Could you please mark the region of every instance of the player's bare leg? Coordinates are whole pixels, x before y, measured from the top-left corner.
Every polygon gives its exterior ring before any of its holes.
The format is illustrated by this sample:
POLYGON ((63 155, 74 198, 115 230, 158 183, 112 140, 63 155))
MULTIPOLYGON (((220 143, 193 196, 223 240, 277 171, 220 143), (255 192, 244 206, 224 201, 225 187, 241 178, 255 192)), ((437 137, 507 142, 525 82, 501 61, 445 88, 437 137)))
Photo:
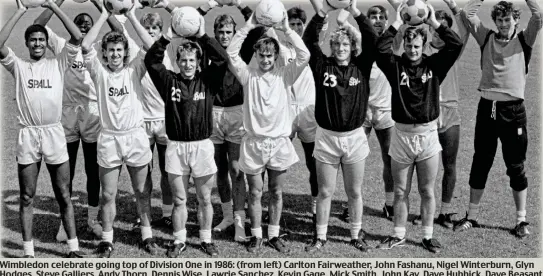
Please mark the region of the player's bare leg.
MULTIPOLYGON (((77 160, 77 156, 80 143, 80 140, 78 140, 74 142, 67 143, 67 147, 69 159, 69 167, 70 171, 69 180, 69 192, 71 198, 73 191, 73 179, 75 175, 75 169, 77 160)), ((66 241, 68 239, 67 234, 64 228, 62 219, 56 236, 56 240, 60 242, 66 241)))
POLYGON ((434 253, 439 253, 442 247, 433 236, 433 225, 435 209, 435 199, 434 188, 439 166, 439 154, 434 155, 434 156, 416 163, 417 176, 419 192, 421 199, 421 213, 422 223, 423 241, 422 243, 425 248, 434 253))
POLYGON ((391 166, 391 158, 389 154, 390 142, 392 134, 392 127, 384 129, 376 130, 375 131, 380 146, 381 152, 381 156, 383 163, 383 168, 382 175, 384 183, 385 197, 385 205, 383 209, 385 216, 390 219, 394 216, 394 210, 393 206, 394 200, 394 182, 392 177, 391 166))
POLYGON ((196 188, 196 193, 198 201, 198 212, 197 212, 200 229, 199 234, 201 243, 201 247, 204 252, 211 256, 217 256, 219 253, 216 247, 212 242, 212 231, 211 231, 213 216, 213 210, 211 202, 211 193, 214 183, 214 173, 206 176, 200 177, 195 177, 194 181, 196 188))
POLYGON ((344 179, 344 186, 348 201, 350 213, 350 224, 351 240, 350 244, 357 249, 364 252, 368 251, 369 249, 368 245, 363 237, 359 237, 359 234, 362 228, 363 205, 362 194, 362 188, 364 176, 365 160, 362 160, 353 164, 342 164, 342 168, 344 179))
POLYGON ((33 215, 33 201, 36 191, 38 177, 41 165, 41 162, 26 165, 18 164, 18 173, 20 197, 19 204, 19 217, 22 228, 22 232, 24 252, 24 256, 29 257, 34 256, 34 250, 32 237, 33 215))
POLYGON ((231 192, 231 184, 229 178, 229 173, 228 146, 227 142, 220 144, 214 144, 215 150, 215 157, 214 157, 217 168, 216 178, 218 190, 221 201, 221 206, 223 218, 221 222, 212 229, 218 232, 224 231, 228 227, 234 223, 233 214, 233 210, 231 192))
POLYGON ((110 258, 113 250, 113 223, 116 216, 116 203, 117 187, 121 166, 110 168, 105 168, 99 165, 99 174, 102 191, 101 204, 101 210, 102 226, 103 228, 101 242, 98 249, 99 257, 104 258, 110 258))
POLYGON ((168 250, 167 255, 169 257, 178 257, 182 252, 186 250, 186 225, 188 214, 186 206, 187 198, 187 194, 190 175, 177 175, 168 173, 168 177, 173 197, 173 201, 174 207, 172 211, 172 218, 174 242, 168 250))
POLYGON ((245 232, 245 221, 246 217, 245 208, 245 204, 247 195, 245 179, 245 175, 239 168, 240 144, 226 142, 228 146, 229 174, 232 181, 232 192, 234 211, 234 219, 235 233, 234 240, 240 242, 245 241, 246 237, 245 232))
POLYGON ((247 179, 249 187, 248 208, 248 212, 251 224, 251 234, 252 238, 249 242, 247 249, 249 252, 254 253, 260 251, 262 243, 262 230, 261 226, 262 214, 262 208, 261 201, 263 189, 263 176, 262 172, 257 174, 247 174, 247 179))

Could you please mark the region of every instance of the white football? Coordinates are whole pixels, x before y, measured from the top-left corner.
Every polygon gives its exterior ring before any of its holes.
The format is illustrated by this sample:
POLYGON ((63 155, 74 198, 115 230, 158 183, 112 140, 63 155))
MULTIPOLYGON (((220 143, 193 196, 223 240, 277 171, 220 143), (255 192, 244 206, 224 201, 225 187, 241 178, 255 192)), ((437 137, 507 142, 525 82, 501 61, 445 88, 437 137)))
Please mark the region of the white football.
POLYGON ((108 11, 109 11, 114 14, 124 14, 130 10, 132 8, 134 4, 134 0, 104 0, 104 5, 108 11))
POLYGON ((342 9, 346 8, 350 6, 352 2, 351 0, 324 0, 327 1, 328 5, 332 7, 333 8, 338 9, 342 9))
POLYGON ((201 15, 195 8, 188 6, 184 6, 179 8, 174 9, 172 13, 171 26, 174 32, 181 36, 186 37, 195 35, 198 31, 200 27, 200 19, 201 15))
POLYGON ((26 7, 28 8, 32 8, 39 7, 47 1, 45 0, 21 0, 22 4, 26 7))
POLYGON ((270 27, 279 23, 284 19, 285 13, 285 8, 281 1, 277 0, 263 0, 256 6, 254 14, 256 21, 262 25, 270 27))
POLYGON ((79 3, 83 3, 89 1, 87 0, 73 0, 74 2, 79 3))
POLYGON ((400 14, 404 22, 410 25, 414 26, 422 24, 426 19, 428 17, 429 11, 425 1, 421 0, 408 0, 402 8, 400 14))
POLYGON ((139 0, 139 1, 144 8, 147 7, 152 7, 156 4, 157 0, 139 0))

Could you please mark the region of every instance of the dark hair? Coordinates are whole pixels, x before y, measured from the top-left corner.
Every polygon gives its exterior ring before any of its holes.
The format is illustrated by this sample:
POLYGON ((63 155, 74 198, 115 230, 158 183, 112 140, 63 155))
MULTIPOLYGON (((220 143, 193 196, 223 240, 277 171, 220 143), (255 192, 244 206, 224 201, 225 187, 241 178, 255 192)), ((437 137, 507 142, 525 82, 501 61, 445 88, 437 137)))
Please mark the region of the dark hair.
POLYGON ((305 11, 299 7, 291 7, 287 12, 287 18, 288 20, 295 19, 299 19, 305 24, 307 20, 307 17, 305 11))
POLYGON ((192 52, 196 53, 196 57, 199 61, 202 57, 203 53, 201 48, 199 44, 196 42, 188 40, 184 40, 178 47, 177 49, 176 60, 178 61, 180 58, 182 53, 185 52, 192 52))
MULTIPOLYGON (((125 56, 124 57, 123 62, 125 65, 128 63, 129 57, 129 48, 128 41, 124 34, 120 32, 114 31, 110 31, 103 36, 101 44, 102 51, 105 52, 107 49, 107 44, 110 43, 119 43, 123 44, 125 52, 125 56)), ((107 63, 107 57, 105 53, 103 53, 103 58, 107 63)))
POLYGON ((268 50, 273 49, 275 55, 277 56, 279 53, 279 44, 277 40, 275 38, 264 35, 257 41, 253 47, 253 49, 256 53, 259 50, 268 50))
POLYGON ((145 27, 146 25, 148 26, 152 26, 157 25, 162 32, 163 26, 163 21, 159 13, 153 12, 155 13, 147 13, 142 16, 140 20, 141 25, 145 27))
POLYGON ((231 25, 233 26, 233 30, 235 33, 236 27, 236 23, 231 15, 225 14, 221 14, 215 18, 214 25, 214 31, 223 27, 227 25, 231 25))
POLYGON ((371 7, 370 7, 367 12, 367 17, 370 17, 370 15, 380 14, 384 16, 387 21, 388 19, 388 13, 387 9, 380 5, 375 5, 371 7))
POLYGON ((427 40, 427 32, 422 28, 412 27, 408 27, 405 31, 403 36, 404 42, 405 43, 410 43, 416 38, 420 36, 421 37, 423 41, 423 45, 425 45, 427 40))
POLYGON ((494 22, 498 16, 507 16, 512 15, 515 20, 519 19, 521 14, 521 10, 515 6, 512 2, 502 1, 501 1, 492 7, 491 16, 494 22))
POLYGON ((93 26, 94 26, 94 21, 92 17, 87 13, 82 13, 78 14, 74 19, 73 21, 77 26, 78 24, 82 19, 83 21, 83 17, 89 17, 90 20, 93 26))
POLYGON ((25 37, 25 42, 28 42, 28 40, 31 34, 36 33, 44 33, 46 38, 46 41, 48 41, 49 35, 45 27, 41 25, 37 24, 34 24, 30 26, 25 30, 24 39, 25 37))
POLYGON ((445 20, 447 23, 449 28, 451 28, 453 24, 453 20, 452 18, 446 11, 442 10, 438 10, 436 11, 435 12, 435 16, 437 20, 445 20))

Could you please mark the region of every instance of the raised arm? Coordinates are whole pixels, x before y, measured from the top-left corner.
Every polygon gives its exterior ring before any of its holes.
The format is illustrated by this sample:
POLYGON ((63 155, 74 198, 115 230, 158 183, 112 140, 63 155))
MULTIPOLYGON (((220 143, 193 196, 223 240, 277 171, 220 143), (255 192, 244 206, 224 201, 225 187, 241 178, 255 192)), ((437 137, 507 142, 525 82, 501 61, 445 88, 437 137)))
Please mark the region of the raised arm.
POLYGON ((378 35, 368 17, 359 11, 357 7, 357 0, 353 0, 351 6, 349 7, 349 11, 353 16, 358 25, 362 38, 361 46, 362 52, 356 59, 359 68, 366 70, 371 70, 372 65, 375 60, 376 50, 376 43, 378 35))
POLYGON ((319 0, 310 0, 314 8, 316 13, 313 17, 309 22, 305 30, 302 38, 306 46, 311 54, 309 62, 311 68, 315 73, 315 68, 319 62, 325 59, 326 57, 323 53, 320 47, 319 40, 319 35, 322 29, 326 22, 327 13, 332 9, 328 5, 324 5, 327 1, 319 2, 319 0))
POLYGON ((525 0, 530 10, 532 15, 524 32, 525 41, 528 46, 534 46, 539 31, 541 30, 543 22, 542 17, 541 9, 539 5, 536 0, 525 0))
POLYGON ((485 26, 481 21, 477 14, 478 11, 483 2, 482 0, 470 0, 463 9, 461 13, 462 19, 467 26, 470 32, 476 40, 480 47, 484 42, 486 37, 490 29, 485 26))
POLYGON ((377 52, 376 57, 376 61, 378 66, 383 72, 388 77, 394 75, 396 57, 393 52, 392 46, 399 29, 403 23, 399 11, 396 11, 396 19, 382 35, 377 39, 376 46, 377 52))
POLYGON ((454 15, 457 27, 457 33, 463 45, 462 48, 460 55, 461 55, 465 48, 469 39, 469 32, 467 27, 461 15, 462 9, 459 8, 456 3, 455 0, 444 0, 445 4, 446 3, 453 14, 454 15))
POLYGON ((443 48, 428 58, 428 62, 435 74, 439 79, 440 83, 444 80, 449 69, 454 65, 462 50, 463 44, 458 35, 450 28, 444 25, 441 25, 436 19, 434 10, 432 6, 428 5, 431 12, 427 22, 428 25, 435 29, 445 44, 443 48))
POLYGON ((401 5, 403 1, 401 0, 387 0, 391 6, 392 6, 395 11, 398 11, 399 6, 401 5))
POLYGON ((73 45, 81 45, 82 35, 79 29, 71 19, 59 8, 53 0, 49 0, 42 5, 52 10, 59 18, 63 24, 70 34, 70 38, 69 43, 73 45))
POLYGON ((285 80, 292 84, 297 80, 299 76, 303 71, 308 63, 310 58, 310 53, 304 42, 301 38, 295 31, 290 28, 286 13, 282 22, 279 26, 275 26, 276 29, 283 31, 287 41, 294 46, 296 57, 294 61, 289 63, 286 68, 285 73, 285 80))
POLYGON ((246 82, 249 74, 248 65, 242 59, 240 55, 240 50, 243 43, 247 36, 250 31, 257 27, 257 22, 252 14, 244 26, 237 31, 227 49, 226 49, 229 60, 229 66, 231 70, 243 86, 246 82))
POLYGON ((141 24, 137 18, 136 17, 135 12, 136 8, 141 7, 141 4, 137 0, 134 5, 130 11, 126 13, 126 15, 128 19, 134 28, 135 31, 142 41, 145 50, 149 49, 154 42, 154 40, 151 36, 141 24))
POLYGON ((8 21, 0 31, 0 59, 4 59, 8 54, 9 53, 9 49, 5 46, 5 43, 9 37, 14 27, 19 20, 26 11, 27 9, 21 2, 20 0, 17 0, 17 11, 12 15, 8 21))
MULTIPOLYGON (((108 25, 110 28, 110 29, 115 31, 122 32, 123 27, 121 23, 119 22, 115 16, 109 16, 107 20, 108 25)), ((98 10, 98 11, 102 12, 102 8, 103 8, 101 0, 90 0, 90 1, 98 10)))
POLYGON ((163 35, 153 44, 145 55, 144 62, 150 77, 153 83, 161 95, 162 99, 166 99, 167 95, 167 86, 165 89, 164 85, 168 82, 165 80, 172 78, 172 72, 166 69, 163 63, 166 48, 170 41, 167 36, 163 35))
MULTIPOLYGON (((44 26, 48 23, 52 16, 54 14, 52 10, 48 9, 46 9, 34 20, 34 24, 36 24, 44 26)), ((59 6, 60 7, 64 1, 65 0, 57 0, 56 2, 57 6, 59 6)))
POLYGON ((82 42, 82 50, 83 54, 90 52, 92 45, 96 39, 100 31, 100 30, 107 19, 110 15, 107 9, 102 9, 102 12, 100 16, 97 21, 84 38, 82 42))

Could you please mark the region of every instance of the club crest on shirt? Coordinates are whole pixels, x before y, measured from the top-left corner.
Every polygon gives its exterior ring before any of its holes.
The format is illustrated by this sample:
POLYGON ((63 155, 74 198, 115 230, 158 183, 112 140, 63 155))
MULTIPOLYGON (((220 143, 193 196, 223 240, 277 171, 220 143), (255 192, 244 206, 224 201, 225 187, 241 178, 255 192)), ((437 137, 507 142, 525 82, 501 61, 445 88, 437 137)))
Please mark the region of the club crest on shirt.
POLYGON ((42 80, 34 79, 29 79, 27 83, 27 87, 30 88, 52 88, 51 84, 49 79, 40 79, 42 80))
POLYGON ((349 86, 354 86, 358 85, 361 81, 358 78, 350 77, 349 82, 349 86))
POLYGON ((433 75, 431 70, 427 73, 422 75, 421 78, 422 83, 425 83, 432 78, 432 74, 433 75))
POLYGON ((205 93, 203 92, 195 92, 194 95, 193 99, 194 101, 203 100, 206 98, 205 95, 205 93))

